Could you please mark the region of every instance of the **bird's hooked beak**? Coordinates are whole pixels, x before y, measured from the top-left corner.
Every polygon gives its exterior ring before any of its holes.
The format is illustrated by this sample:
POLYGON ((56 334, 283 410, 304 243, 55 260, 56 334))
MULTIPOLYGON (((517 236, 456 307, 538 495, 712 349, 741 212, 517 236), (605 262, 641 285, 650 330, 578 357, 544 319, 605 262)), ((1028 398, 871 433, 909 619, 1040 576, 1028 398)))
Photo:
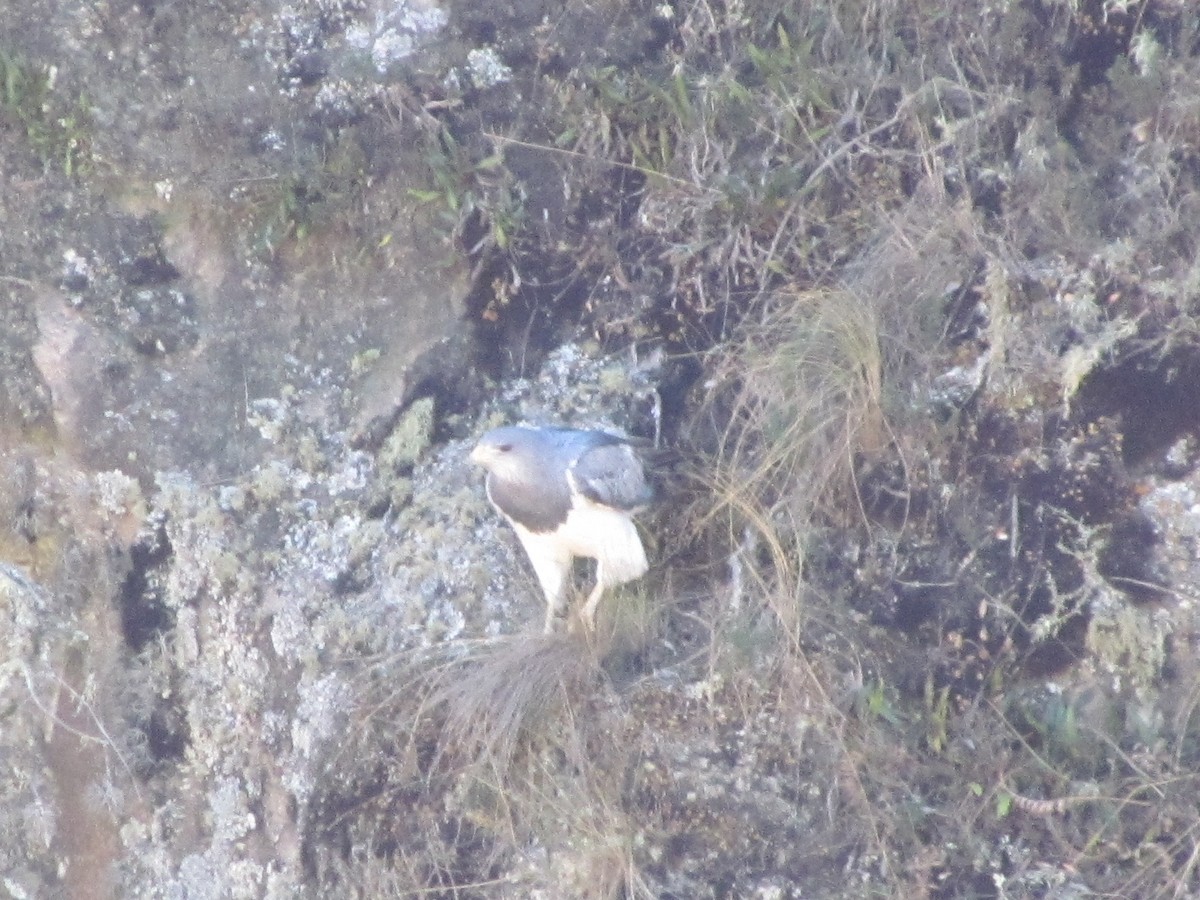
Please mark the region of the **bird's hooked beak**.
POLYGON ((487 468, 490 464, 496 460, 498 454, 494 446, 481 442, 474 447, 469 455, 469 459, 475 464, 487 468))
POLYGON ((472 462, 484 468, 490 473, 502 476, 519 474, 520 468, 519 462, 512 452, 513 446, 509 443, 492 440, 485 436, 472 450, 469 457, 472 462))

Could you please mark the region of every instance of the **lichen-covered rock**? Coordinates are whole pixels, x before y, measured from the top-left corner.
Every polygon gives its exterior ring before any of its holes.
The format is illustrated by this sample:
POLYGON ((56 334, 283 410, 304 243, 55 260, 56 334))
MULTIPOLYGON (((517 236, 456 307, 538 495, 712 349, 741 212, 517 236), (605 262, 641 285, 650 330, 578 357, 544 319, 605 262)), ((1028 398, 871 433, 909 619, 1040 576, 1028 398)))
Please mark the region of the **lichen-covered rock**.
POLYGON ((350 0, 271 0, 210 4, 30 0, 5 6, 0 82, 0 893, 16 897, 277 898, 428 893, 499 898, 980 896, 1197 895, 1195 506, 1197 189, 1194 30, 1186 4, 872 4, 865 19, 845 4, 573 4, 350 0), (612 428, 659 447, 691 441, 711 451, 691 475, 701 494, 687 514, 663 504, 649 577, 615 595, 596 634, 538 635, 544 603, 513 534, 489 506, 467 452, 486 427, 518 422, 612 428), (744 465, 780 435, 796 444, 766 467, 744 465))

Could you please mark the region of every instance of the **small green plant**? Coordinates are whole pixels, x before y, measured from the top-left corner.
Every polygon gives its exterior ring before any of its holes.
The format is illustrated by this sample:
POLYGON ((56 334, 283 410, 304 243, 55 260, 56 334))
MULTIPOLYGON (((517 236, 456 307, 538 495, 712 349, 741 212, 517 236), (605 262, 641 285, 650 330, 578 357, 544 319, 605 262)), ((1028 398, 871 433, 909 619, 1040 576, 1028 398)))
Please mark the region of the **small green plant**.
POLYGON ((749 43, 746 49, 755 77, 748 81, 761 81, 761 86, 756 86, 764 95, 760 100, 763 112, 771 114, 767 119, 774 127, 773 136, 799 149, 808 147, 825 135, 827 127, 820 124, 834 108, 830 91, 819 76, 813 57, 814 36, 810 35, 795 41, 782 25, 777 25, 772 45, 749 43))
POLYGON ((90 165, 89 113, 85 96, 81 94, 71 99, 55 91, 56 68, 43 66, 6 51, 0 51, 0 112, 6 121, 23 132, 25 139, 47 172, 57 167, 69 178, 75 178, 90 165))
POLYGON ((486 240, 490 240, 501 249, 507 249, 520 228, 524 217, 523 206, 517 193, 508 186, 507 172, 503 155, 498 151, 480 159, 454 137, 449 128, 443 127, 427 141, 424 157, 429 180, 429 187, 410 189, 409 195, 419 202, 439 205, 443 220, 452 236, 458 239, 469 221, 478 215, 487 226, 486 240))
POLYGON ((853 706, 858 716, 866 722, 881 720, 893 726, 899 726, 905 718, 896 703, 896 692, 880 678, 876 678, 860 687, 855 693, 853 706))
MULTIPOLYGON (((692 107, 691 89, 682 69, 661 81, 640 72, 626 72, 615 66, 603 66, 592 71, 589 77, 601 115, 599 121, 603 127, 603 141, 609 153, 628 157, 635 167, 649 174, 664 174, 671 166, 679 137, 696 123, 696 112, 692 107)), ((563 133, 555 142, 561 146, 575 135, 563 133)))
POLYGON ((271 186, 260 195, 256 204, 258 212, 254 217, 257 221, 255 247, 270 254, 284 241, 292 237, 302 239, 307 233, 311 225, 311 209, 318 196, 302 176, 293 174, 283 176, 271 182, 271 186))
POLYGON ((930 750, 938 755, 944 752, 948 741, 948 725, 951 711, 950 702, 951 689, 949 685, 936 687, 932 677, 926 679, 924 694, 926 731, 925 741, 930 750))
MULTIPOLYGON (((344 221, 361 206, 364 188, 368 182, 366 159, 361 145, 353 131, 329 137, 320 151, 295 168, 268 178, 246 192, 248 223, 246 227, 254 252, 272 255, 288 241, 302 242, 313 233, 344 221)), ((386 245, 387 237, 381 242, 374 238, 368 243, 372 247, 386 245)))

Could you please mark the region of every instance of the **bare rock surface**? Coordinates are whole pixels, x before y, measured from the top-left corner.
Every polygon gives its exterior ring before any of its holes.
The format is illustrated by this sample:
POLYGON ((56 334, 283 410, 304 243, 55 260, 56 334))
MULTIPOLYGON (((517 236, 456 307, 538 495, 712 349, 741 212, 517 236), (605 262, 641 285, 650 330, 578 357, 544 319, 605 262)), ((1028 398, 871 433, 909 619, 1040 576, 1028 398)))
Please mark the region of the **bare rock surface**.
POLYGON ((1197 462, 1200 35, 1185 3, 833 4, 568 2, 32 0, 6 5, 0 29, 0 896, 20 898, 536 897, 540 898, 1200 896, 1197 796, 1197 462), (543 601, 514 536, 489 506, 467 453, 487 427, 520 422, 611 428, 641 441, 663 489, 643 526, 654 563, 647 578, 605 597, 599 630, 541 636, 543 601))

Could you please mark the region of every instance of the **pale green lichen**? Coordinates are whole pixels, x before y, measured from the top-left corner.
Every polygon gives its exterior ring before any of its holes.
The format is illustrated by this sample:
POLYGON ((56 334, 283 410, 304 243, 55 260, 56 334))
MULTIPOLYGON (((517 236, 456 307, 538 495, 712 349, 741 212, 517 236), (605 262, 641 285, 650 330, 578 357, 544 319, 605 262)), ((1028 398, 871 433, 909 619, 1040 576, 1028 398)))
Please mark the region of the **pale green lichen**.
POLYGON ((1167 657, 1167 643, 1173 629, 1169 615, 1159 609, 1135 606, 1119 595, 1105 594, 1092 602, 1092 615, 1087 634, 1087 646, 1099 667, 1116 678, 1124 681, 1137 690, 1143 690, 1154 685, 1162 673, 1167 657))
POLYGON ((381 470, 399 473, 411 469, 428 449, 432 439, 434 419, 434 402, 432 398, 426 397, 414 401, 400 418, 381 448, 378 459, 381 470))

